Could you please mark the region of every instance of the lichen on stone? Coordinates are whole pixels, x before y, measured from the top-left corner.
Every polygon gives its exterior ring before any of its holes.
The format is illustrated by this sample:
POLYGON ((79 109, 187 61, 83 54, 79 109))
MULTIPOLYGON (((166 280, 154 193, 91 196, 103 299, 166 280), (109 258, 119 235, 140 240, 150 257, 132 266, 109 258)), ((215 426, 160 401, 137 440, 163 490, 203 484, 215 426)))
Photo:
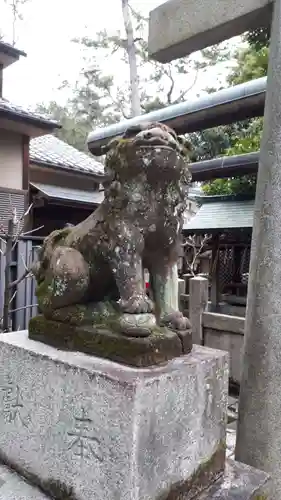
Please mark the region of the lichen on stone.
MULTIPOLYGON (((156 314, 159 331, 166 326, 176 330, 185 330, 190 327, 189 322, 178 309, 177 298, 177 275, 171 271, 177 263, 182 214, 186 204, 186 186, 190 183, 185 144, 169 127, 158 123, 150 123, 129 128, 122 136, 113 140, 107 147, 104 181, 105 197, 98 209, 77 226, 54 231, 44 241, 34 273, 37 280, 37 293, 39 308, 47 319, 70 325, 84 325, 104 327, 122 334, 122 315, 156 314), (144 266, 150 270, 153 295, 153 301, 147 296, 143 280, 144 266)), ((138 329, 137 320, 131 329, 132 336, 155 335, 155 327, 138 329)))
POLYGON ((201 464, 188 480, 180 482, 174 485, 167 491, 158 496, 157 500, 178 500, 186 498, 192 499, 193 498, 197 498, 197 495, 208 487, 222 475, 225 463, 225 449, 224 442, 219 442, 217 448, 211 457, 201 463, 201 464))

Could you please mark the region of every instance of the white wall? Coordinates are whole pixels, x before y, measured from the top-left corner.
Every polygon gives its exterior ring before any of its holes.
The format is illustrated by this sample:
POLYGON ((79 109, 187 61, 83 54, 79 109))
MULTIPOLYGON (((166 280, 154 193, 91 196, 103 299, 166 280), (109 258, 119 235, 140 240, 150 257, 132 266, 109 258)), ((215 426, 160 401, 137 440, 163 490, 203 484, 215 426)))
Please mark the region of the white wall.
POLYGON ((15 189, 22 189, 22 177, 23 179, 22 170, 22 136, 19 134, 1 129, 0 130, 0 187, 15 189))

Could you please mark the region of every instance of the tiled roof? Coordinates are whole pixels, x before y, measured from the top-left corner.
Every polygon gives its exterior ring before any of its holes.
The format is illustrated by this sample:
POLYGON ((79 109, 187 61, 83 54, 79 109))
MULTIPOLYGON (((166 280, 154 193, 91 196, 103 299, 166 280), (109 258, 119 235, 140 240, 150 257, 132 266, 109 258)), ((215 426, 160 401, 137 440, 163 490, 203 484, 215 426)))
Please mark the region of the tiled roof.
POLYGON ((63 141, 50 134, 32 139, 30 142, 30 158, 31 162, 53 167, 82 173, 102 175, 104 171, 102 164, 93 158, 69 145, 63 141))
POLYGON ((6 99, 0 98, 0 114, 2 112, 13 116, 24 121, 31 122, 37 122, 38 125, 48 126, 49 129, 59 128, 60 126, 56 121, 48 117, 31 110, 25 109, 18 105, 13 104, 6 99))
POLYGON ((245 228, 252 228, 253 224, 254 204, 254 200, 250 200, 238 201, 233 200, 229 201, 216 201, 203 204, 193 218, 184 224, 183 229, 186 231, 204 231, 232 229, 245 228))
POLYGON ((27 54, 23 51, 16 48, 12 45, 8 43, 1 40, 0 43, 0 51, 8 54, 9 55, 16 57, 22 56, 26 56, 27 54))
POLYGON ((49 198, 53 198, 59 200, 70 201, 74 201, 80 203, 99 205, 103 201, 104 197, 104 191, 91 191, 57 186, 38 183, 31 183, 33 187, 34 187, 40 191, 49 198))

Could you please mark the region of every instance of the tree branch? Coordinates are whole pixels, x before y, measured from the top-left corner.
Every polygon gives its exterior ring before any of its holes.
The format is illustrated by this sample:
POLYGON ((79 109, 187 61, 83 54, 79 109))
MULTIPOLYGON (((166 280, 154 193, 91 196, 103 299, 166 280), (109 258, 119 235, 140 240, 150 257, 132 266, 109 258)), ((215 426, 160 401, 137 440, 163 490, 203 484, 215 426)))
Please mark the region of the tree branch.
POLYGON ((22 276, 19 278, 8 284, 8 289, 13 289, 11 288, 15 287, 25 279, 28 275, 32 273, 32 270, 28 269, 26 269, 22 276))
POLYGON ((186 257, 186 263, 189 269, 193 276, 195 276, 195 272, 194 269, 196 261, 199 256, 204 248, 206 244, 212 237, 212 236, 205 234, 203 238, 202 237, 200 245, 197 250, 195 235, 189 236, 186 240, 182 245, 184 248, 187 246, 193 249, 193 254, 191 262, 190 263, 186 257))
POLYGON ((175 83, 174 79, 172 75, 171 68, 169 67, 166 73, 166 74, 170 80, 171 84, 170 83, 170 88, 167 94, 167 100, 169 105, 172 104, 172 96, 175 84, 175 83))
POLYGON ((137 64, 136 53, 136 49, 134 41, 134 36, 132 23, 130 15, 129 6, 128 0, 122 0, 122 10, 124 25, 126 33, 127 39, 127 53, 130 71, 131 102, 131 106, 132 116, 137 116, 141 114, 140 98, 139 91, 139 81, 137 64))
POLYGON ((200 70, 196 69, 196 72, 194 80, 190 86, 188 88, 181 92, 179 96, 173 103, 174 104, 180 103, 185 97, 188 92, 194 87, 196 83, 198 78, 199 71, 200 70))
POLYGON ((135 10, 134 9, 131 5, 132 4, 128 3, 128 6, 131 11, 133 15, 138 21, 142 21, 146 23, 149 21, 149 18, 147 18, 143 16, 135 10))
POLYGON ((34 307, 38 307, 38 304, 29 304, 31 305, 22 306, 22 307, 11 310, 10 311, 11 313, 16 312, 22 310, 23 310, 34 307))

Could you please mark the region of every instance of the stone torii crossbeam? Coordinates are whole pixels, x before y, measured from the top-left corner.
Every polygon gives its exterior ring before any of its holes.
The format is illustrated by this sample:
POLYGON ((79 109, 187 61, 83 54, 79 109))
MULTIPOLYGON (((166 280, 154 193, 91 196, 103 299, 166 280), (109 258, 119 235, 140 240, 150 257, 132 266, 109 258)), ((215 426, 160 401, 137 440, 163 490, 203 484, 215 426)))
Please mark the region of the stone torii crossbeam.
POLYGON ((273 1, 267 0, 216 0, 169 0, 150 12, 149 21, 149 32, 148 49, 151 57, 161 62, 165 63, 177 58, 186 56, 194 52, 216 44, 249 30, 264 26, 268 26, 271 21, 273 1))
POLYGON ((236 459, 270 473, 273 480, 273 494, 269 498, 273 500, 281 500, 281 397, 280 393, 281 381, 281 295, 281 0, 231 0, 170 0, 152 11, 150 15, 149 50, 152 57, 164 63, 220 42, 254 28, 265 26, 272 20, 270 54, 263 130, 257 184, 246 319, 244 362, 240 394, 240 403, 236 452, 236 459))

